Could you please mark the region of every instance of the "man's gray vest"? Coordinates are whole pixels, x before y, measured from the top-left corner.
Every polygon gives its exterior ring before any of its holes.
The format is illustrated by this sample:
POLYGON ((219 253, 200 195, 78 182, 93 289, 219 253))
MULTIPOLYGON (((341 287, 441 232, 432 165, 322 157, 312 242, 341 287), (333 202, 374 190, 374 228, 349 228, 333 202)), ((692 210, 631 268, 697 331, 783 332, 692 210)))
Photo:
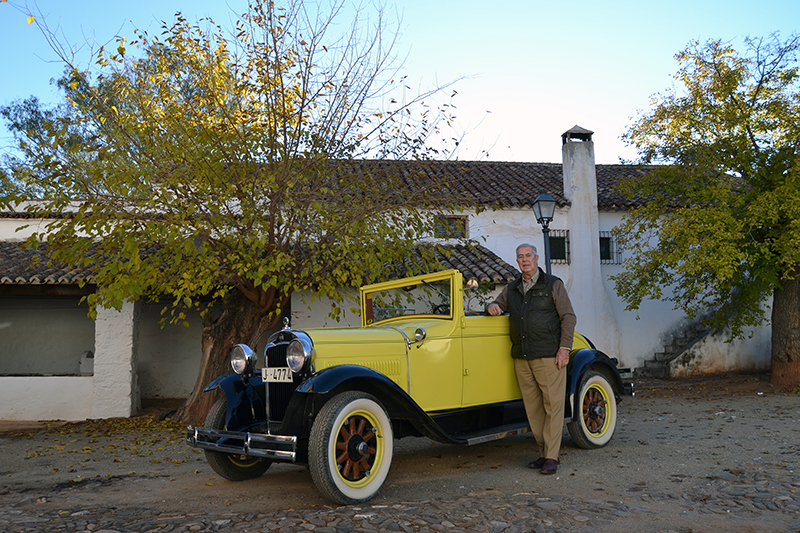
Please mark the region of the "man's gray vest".
POLYGON ((561 335, 561 322, 554 302, 552 289, 554 283, 558 278, 540 271, 536 284, 527 293, 523 294, 522 277, 518 278, 508 286, 507 299, 510 318, 510 335, 512 343, 511 354, 513 358, 532 359, 548 357, 555 357, 559 347, 561 335))

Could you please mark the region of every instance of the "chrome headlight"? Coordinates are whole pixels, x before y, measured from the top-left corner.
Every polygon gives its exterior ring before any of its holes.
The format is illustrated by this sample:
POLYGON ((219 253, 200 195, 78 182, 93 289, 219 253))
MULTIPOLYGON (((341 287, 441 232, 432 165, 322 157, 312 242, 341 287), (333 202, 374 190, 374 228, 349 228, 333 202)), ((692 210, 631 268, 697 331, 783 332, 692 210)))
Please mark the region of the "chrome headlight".
POLYGON ((257 360, 257 355, 249 346, 242 344, 237 344, 230 353, 230 362, 234 372, 241 375, 243 374, 250 373, 254 370, 257 360))
POLYGON ((286 356, 287 363, 290 369, 295 373, 299 373, 308 368, 311 363, 313 351, 313 347, 311 343, 308 339, 301 337, 297 337, 289 343, 287 347, 286 356))

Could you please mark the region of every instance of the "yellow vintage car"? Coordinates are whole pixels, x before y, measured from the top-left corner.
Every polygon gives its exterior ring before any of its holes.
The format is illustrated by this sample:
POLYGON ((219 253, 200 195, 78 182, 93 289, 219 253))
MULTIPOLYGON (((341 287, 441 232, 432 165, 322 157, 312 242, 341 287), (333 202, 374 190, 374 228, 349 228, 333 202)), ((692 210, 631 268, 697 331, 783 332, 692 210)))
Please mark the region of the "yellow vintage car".
MULTIPOLYGON (((233 371, 212 381, 205 390, 221 389, 225 394, 210 411, 203 428, 189 426, 187 438, 190 445, 203 449, 210 466, 225 479, 240 481, 261 476, 273 461, 307 463, 316 487, 332 501, 343 505, 367 501, 378 492, 390 471, 394 440, 406 436, 422 436, 453 445, 471 445, 529 431, 510 352, 508 316, 485 316, 468 286, 457 269, 365 286, 360 289, 362 326, 297 330, 288 326, 271 336, 265 348, 265 361, 260 369, 255 351, 245 345, 237 345, 230 354, 233 371)), ((617 403, 622 395, 633 393, 633 385, 622 381, 631 371, 617 368, 617 361, 596 349, 588 339, 576 333, 569 364, 565 414, 568 431, 577 446, 593 449, 609 443, 617 422, 617 403)))

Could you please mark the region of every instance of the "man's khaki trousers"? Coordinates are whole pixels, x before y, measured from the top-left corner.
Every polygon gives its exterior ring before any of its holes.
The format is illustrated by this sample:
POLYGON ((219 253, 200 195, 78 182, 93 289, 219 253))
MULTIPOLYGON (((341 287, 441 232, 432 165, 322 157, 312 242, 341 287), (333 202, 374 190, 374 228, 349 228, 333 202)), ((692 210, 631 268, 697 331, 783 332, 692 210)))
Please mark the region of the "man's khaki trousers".
POLYGON ((515 359, 515 368, 522 395, 527 417, 534 436, 539 446, 540 457, 558 460, 564 421, 564 408, 566 388, 566 366, 560 370, 556 366, 555 357, 528 360, 522 359, 515 359))

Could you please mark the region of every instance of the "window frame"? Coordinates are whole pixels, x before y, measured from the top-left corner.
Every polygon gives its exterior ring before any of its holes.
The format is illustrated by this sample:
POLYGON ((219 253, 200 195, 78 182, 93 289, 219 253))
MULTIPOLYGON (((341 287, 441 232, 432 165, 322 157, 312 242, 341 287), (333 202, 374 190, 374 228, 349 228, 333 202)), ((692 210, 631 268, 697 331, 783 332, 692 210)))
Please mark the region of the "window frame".
POLYGON ((469 224, 469 217, 465 215, 456 215, 436 214, 434 222, 434 238, 441 239, 465 239, 469 238, 468 232, 469 224), (461 231, 459 235, 458 227, 459 223, 461 226, 461 231))
POLYGON ((600 256, 600 261, 601 265, 622 264, 621 252, 614 237, 613 232, 609 231, 600 231, 599 234, 600 256), (607 239, 608 244, 604 248, 603 243, 603 239, 607 239), (608 251, 604 258, 604 249, 608 251))
POLYGON ((569 229, 550 229, 550 260, 551 264, 565 264, 569 265, 571 262, 571 258, 569 234, 569 229), (563 239, 564 245, 564 257, 555 258, 553 254, 553 241, 556 239, 563 239))

